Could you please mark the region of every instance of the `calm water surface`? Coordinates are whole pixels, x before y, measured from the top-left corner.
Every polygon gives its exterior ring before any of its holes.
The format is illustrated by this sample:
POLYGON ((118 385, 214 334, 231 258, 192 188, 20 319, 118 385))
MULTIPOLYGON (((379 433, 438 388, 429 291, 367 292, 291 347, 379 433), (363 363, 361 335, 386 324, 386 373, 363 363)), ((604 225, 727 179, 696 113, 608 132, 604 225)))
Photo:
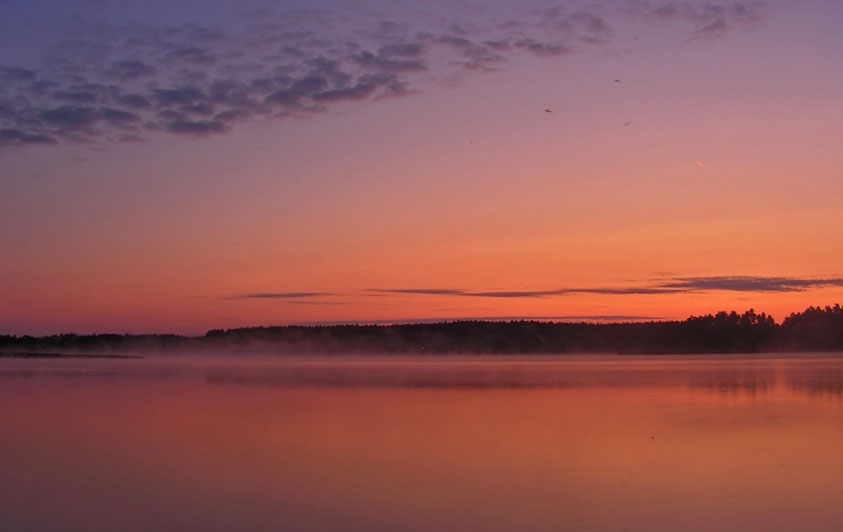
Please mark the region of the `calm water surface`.
POLYGON ((0 360, 0 531, 172 530, 185 531, 367 530, 434 531, 628 530, 843 531, 843 358, 837 355, 758 357, 375 358, 289 359, 150 358, 142 360, 0 360))

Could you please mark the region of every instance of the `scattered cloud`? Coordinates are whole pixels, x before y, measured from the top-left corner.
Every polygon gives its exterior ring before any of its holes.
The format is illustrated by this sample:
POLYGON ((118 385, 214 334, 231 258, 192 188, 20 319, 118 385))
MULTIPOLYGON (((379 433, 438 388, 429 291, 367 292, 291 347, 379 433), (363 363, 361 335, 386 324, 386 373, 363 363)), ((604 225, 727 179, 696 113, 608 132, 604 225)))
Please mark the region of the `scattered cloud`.
POLYGON ((548 57, 569 54, 573 53, 574 50, 565 44, 540 42, 526 37, 515 42, 514 46, 518 48, 522 48, 538 56, 544 56, 548 57))
POLYGON ((654 22, 677 24, 683 24, 688 27, 688 40, 713 39, 721 37, 734 27, 752 25, 764 19, 772 9, 772 3, 764 0, 712 1, 701 2, 686 1, 667 1, 633 0, 628 7, 629 12, 654 22))
MULTIPOLYGON (((114 25, 76 21, 81 27, 49 49, 37 65, 0 65, 0 147, 69 142, 93 143, 142 139, 155 132, 202 137, 231 131, 238 123, 258 118, 276 120, 324 112, 339 104, 410 95, 428 89, 437 83, 459 81, 465 75, 502 69, 514 56, 527 54, 555 61, 594 45, 611 46, 617 17, 632 15, 654 23, 686 24, 693 39, 717 38, 733 27, 750 25, 762 19, 770 9, 768 3, 758 0, 719 2, 627 0, 622 9, 588 1, 576 10, 559 6, 540 10, 525 9, 516 19, 503 20, 488 8, 474 10, 471 18, 448 20, 434 16, 408 20, 380 20, 346 16, 323 10, 283 12, 265 10, 230 19, 226 28, 188 24, 174 26, 114 25)), ((511 297, 490 294, 486 297, 511 297)))
POLYGON ((110 63, 104 72, 105 76, 115 79, 122 82, 131 81, 153 75, 157 72, 156 68, 137 59, 126 59, 110 63))

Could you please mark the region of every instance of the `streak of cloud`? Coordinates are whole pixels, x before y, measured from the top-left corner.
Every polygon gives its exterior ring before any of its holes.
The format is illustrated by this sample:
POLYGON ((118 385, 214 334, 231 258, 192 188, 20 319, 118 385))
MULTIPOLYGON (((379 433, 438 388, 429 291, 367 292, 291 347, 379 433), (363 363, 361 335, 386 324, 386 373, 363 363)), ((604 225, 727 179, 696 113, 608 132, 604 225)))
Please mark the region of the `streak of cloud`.
POLYGON ((318 292, 277 292, 273 293, 270 292, 266 293, 253 293, 233 296, 222 298, 225 299, 233 300, 266 299, 296 299, 313 298, 336 295, 337 294, 318 292))
POLYGON ((800 292, 812 289, 835 286, 843 288, 843 278, 824 278, 812 279, 785 277, 723 276, 718 277, 691 277, 677 278, 660 286, 681 291, 716 291, 751 292, 800 292))
POLYGON ((486 291, 477 291, 448 288, 367 289, 368 292, 400 294, 488 298, 536 298, 580 294, 615 295, 645 295, 678 294, 692 292, 723 291, 738 292, 798 292, 834 286, 843 287, 843 278, 835 277, 814 279, 791 277, 734 276, 712 276, 710 277, 680 277, 647 285, 624 287, 576 287, 540 290, 486 291))

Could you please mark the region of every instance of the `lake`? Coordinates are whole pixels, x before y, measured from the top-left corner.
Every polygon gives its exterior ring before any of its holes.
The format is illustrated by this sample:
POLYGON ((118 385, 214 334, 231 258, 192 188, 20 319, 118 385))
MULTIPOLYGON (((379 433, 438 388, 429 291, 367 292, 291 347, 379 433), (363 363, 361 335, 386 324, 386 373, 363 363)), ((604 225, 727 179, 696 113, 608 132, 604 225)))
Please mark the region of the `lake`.
POLYGON ((136 360, 0 359, 0 530, 241 531, 452 531, 679 531, 843 531, 843 355, 793 355, 760 356, 372 357, 290 358, 154 357, 136 360))

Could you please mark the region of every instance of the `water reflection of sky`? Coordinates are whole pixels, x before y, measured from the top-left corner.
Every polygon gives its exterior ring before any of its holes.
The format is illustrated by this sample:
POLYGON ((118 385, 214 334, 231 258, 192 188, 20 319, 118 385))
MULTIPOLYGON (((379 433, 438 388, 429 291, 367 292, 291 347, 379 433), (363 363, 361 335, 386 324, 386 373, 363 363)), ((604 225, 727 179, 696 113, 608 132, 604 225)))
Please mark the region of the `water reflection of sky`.
POLYGON ((232 362, 216 359, 117 361, 0 360, 0 530, 219 530, 266 531, 282 530, 535 531, 582 530, 712 531, 843 530, 840 495, 843 491, 841 357, 680 358, 676 357, 548 359, 285 360, 255 359, 232 362))
POLYGON ((52 378, 71 379, 200 379, 212 385, 237 385, 279 387, 356 388, 431 388, 501 389, 617 387, 686 387, 694 390, 724 393, 768 394, 780 387, 813 395, 824 394, 843 395, 843 357, 834 355, 821 356, 777 357, 567 357, 563 359, 547 357, 441 357, 393 359, 385 358, 256 358, 233 360, 214 358, 155 358, 143 360, 3 360, 0 364, 0 379, 52 378))
POLYGON ((781 389, 815 396, 824 394, 843 396, 843 355, 824 355, 776 356, 666 356, 531 357, 404 357, 396 359, 383 357, 245 358, 234 360, 212 357, 153 358, 142 360, 22 360, 8 359, 0 361, 0 379, 53 378, 68 379, 199 379, 211 385, 234 385, 291 388, 367 388, 488 389, 670 387, 685 387, 696 391, 726 394, 766 395, 781 389))

